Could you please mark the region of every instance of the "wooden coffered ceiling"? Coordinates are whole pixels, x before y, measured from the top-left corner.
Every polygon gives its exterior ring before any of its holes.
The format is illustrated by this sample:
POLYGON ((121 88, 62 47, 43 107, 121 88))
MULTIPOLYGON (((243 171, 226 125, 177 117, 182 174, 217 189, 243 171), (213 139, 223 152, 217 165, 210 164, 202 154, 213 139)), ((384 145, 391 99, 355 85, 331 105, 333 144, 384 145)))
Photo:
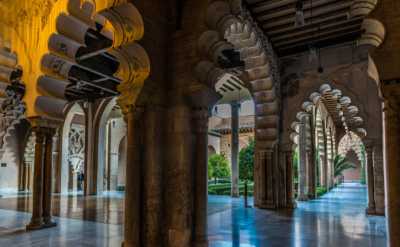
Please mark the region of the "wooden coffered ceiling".
POLYGON ((303 26, 295 26, 296 6, 297 0, 245 0, 247 7, 255 20, 270 40, 279 57, 301 53, 310 50, 310 47, 320 48, 347 43, 351 43, 358 39, 362 33, 361 25, 363 18, 361 17, 349 18, 349 11, 353 0, 303 0, 303 8, 305 23, 303 26))

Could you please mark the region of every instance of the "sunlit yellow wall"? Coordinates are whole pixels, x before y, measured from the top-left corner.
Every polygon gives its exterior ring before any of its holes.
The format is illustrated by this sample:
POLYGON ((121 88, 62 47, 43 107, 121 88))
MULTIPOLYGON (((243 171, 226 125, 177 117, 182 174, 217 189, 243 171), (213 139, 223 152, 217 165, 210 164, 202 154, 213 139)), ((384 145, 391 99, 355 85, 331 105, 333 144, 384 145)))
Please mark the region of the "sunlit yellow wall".
MULTIPOLYGON (((26 86, 26 94, 24 100, 27 106, 27 110, 26 117, 32 117, 38 115, 34 107, 34 103, 36 98, 39 94, 36 88, 36 83, 38 78, 41 74, 40 64, 42 56, 49 52, 48 47, 48 40, 51 34, 56 32, 56 20, 60 13, 67 12, 67 5, 69 0, 11 0, 0 3, 0 33, 3 43, 10 43, 12 50, 17 53, 19 60, 19 64, 23 70, 23 81, 26 86)), ((89 0, 96 4, 96 11, 100 11, 115 5, 127 1, 125 0, 89 0)))

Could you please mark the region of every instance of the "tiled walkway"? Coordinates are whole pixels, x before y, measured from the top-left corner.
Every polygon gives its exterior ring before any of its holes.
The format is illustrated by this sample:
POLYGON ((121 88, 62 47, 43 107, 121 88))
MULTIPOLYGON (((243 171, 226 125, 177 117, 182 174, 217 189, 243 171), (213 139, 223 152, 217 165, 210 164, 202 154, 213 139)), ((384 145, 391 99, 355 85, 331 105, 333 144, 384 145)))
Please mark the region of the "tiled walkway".
POLYGON ((364 214, 367 202, 365 187, 355 184, 345 184, 316 200, 298 203, 298 207, 294 212, 286 211, 275 212, 255 209, 245 209, 241 207, 217 213, 209 216, 209 233, 212 247, 257 247, 261 246, 294 247, 311 247, 315 246, 328 247, 386 247, 386 241, 385 218, 376 216, 368 217, 364 214))
MULTIPOLYGON (((244 209, 242 200, 225 197, 209 196, 209 230, 211 247, 241 247, 278 246, 311 247, 315 246, 328 247, 364 246, 377 247, 386 247, 385 228, 384 217, 367 217, 364 213, 366 202, 366 189, 356 184, 347 184, 332 191, 320 199, 298 204, 298 208, 294 211, 281 211, 277 212, 260 210, 252 208, 244 209)), ((83 246, 110 247, 119 246, 122 238, 122 226, 118 224, 106 224, 97 222, 66 218, 55 218, 59 223, 59 227, 33 232, 24 232, 24 226, 29 220, 31 214, 17 211, 0 209, 0 246, 25 247, 32 246, 36 247, 55 246, 83 246)))

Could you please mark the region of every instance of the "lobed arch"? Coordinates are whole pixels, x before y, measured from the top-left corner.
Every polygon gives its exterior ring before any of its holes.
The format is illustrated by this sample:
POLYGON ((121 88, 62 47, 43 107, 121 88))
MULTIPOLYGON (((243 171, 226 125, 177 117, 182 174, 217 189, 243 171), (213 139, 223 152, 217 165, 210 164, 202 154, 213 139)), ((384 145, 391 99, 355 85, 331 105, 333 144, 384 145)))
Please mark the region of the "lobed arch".
MULTIPOLYGON (((117 98, 104 99, 95 115, 95 121, 97 141, 98 145, 96 145, 97 161, 97 191, 98 193, 105 190, 103 181, 105 176, 106 158, 107 158, 106 151, 106 141, 107 137, 106 136, 107 130, 106 130, 108 118, 115 107, 118 106, 117 98)), ((126 128, 124 136, 119 136, 120 140, 119 144, 121 144, 121 141, 126 139, 126 128)), ((118 148, 121 146, 119 145, 113 148, 118 148)))
POLYGON ((238 1, 215 1, 209 4, 206 15, 206 22, 209 29, 202 34, 199 39, 199 51, 202 56, 203 60, 198 63, 195 69, 196 74, 199 80, 213 88, 215 83, 226 71, 230 71, 243 80, 253 97, 256 107, 256 145, 259 150, 264 149, 272 150, 278 142, 279 124, 279 101, 277 96, 278 88, 278 76, 276 72, 277 65, 275 56, 268 42, 263 34, 249 16, 243 15, 236 15, 241 11, 237 11, 238 1), (225 68, 231 61, 226 61, 226 51, 232 52, 239 56, 243 63, 243 67, 230 70, 225 68))
POLYGON ((119 80, 118 88, 114 89, 116 95, 125 91, 120 88, 130 89, 133 83, 137 85, 138 90, 131 92, 130 98, 123 95, 119 99, 125 104, 135 102, 143 86, 144 79, 148 77, 150 69, 150 61, 144 49, 134 41, 142 38, 144 31, 143 20, 138 10, 129 1, 123 0, 61 0, 31 1, 23 0, 17 2, 13 1, 0 7, 7 7, 4 12, 4 16, 9 25, 0 31, 4 36, 5 40, 9 41, 12 49, 22 55, 21 66, 26 72, 23 77, 27 87, 27 92, 24 99, 27 105, 27 117, 33 117, 40 116, 52 119, 63 119, 67 102, 76 100, 67 93, 72 84, 69 71, 78 64, 76 55, 90 53, 91 51, 106 52, 116 58, 118 65, 113 75, 119 80), (88 46, 88 39, 86 35, 88 32, 106 37, 110 41, 107 47, 88 46), (27 13, 26 18, 21 19, 16 13, 27 13))
POLYGON ((24 124, 21 122, 25 117, 26 106, 22 99, 25 93, 25 87, 22 81, 22 77, 23 73, 22 69, 19 65, 18 57, 16 53, 12 52, 8 46, 1 46, 0 49, 0 113, 1 117, 0 126, 0 160, 8 150, 9 159, 14 160, 18 160, 18 150, 14 150, 18 147, 19 134, 17 130, 19 124, 24 124))
POLYGON ((362 146, 364 146, 364 144, 362 138, 354 132, 350 131, 351 132, 347 133, 340 138, 338 146, 338 154, 342 155, 344 158, 350 150, 353 150, 356 154, 361 163, 363 156, 363 150, 362 146))
MULTIPOLYGON (((333 114, 337 114, 341 121, 346 132, 352 129, 356 132, 366 136, 366 131, 363 127, 365 121, 358 115, 359 111, 357 106, 351 105, 351 100, 348 96, 343 96, 341 91, 337 89, 333 89, 329 84, 322 84, 320 87, 318 92, 311 93, 309 97, 310 101, 303 102, 301 111, 295 116, 296 120, 292 122, 291 127, 290 139, 295 146, 298 145, 299 133, 299 128, 298 126, 305 116, 306 117, 314 114, 313 109, 320 109, 322 104, 325 108, 328 102, 327 113, 329 113, 329 117, 325 124, 325 128, 322 128, 322 119, 319 120, 319 124, 316 128, 320 137, 324 130, 330 130, 330 132, 336 131, 335 125, 335 121, 332 117, 332 110, 333 114), (344 114, 340 115, 340 111, 336 110, 339 104, 344 114)), ((332 133, 332 146, 333 150, 336 150, 336 133, 332 133)))
MULTIPOLYGON (((60 178, 60 184, 58 190, 61 193, 67 193, 69 190, 69 182, 71 179, 70 174, 70 169, 72 169, 74 173, 78 172, 77 168, 71 168, 68 162, 70 141, 69 135, 71 128, 71 124, 76 114, 81 115, 85 118, 85 111, 79 103, 68 104, 66 111, 67 112, 66 117, 64 121, 61 133, 61 147, 60 170, 61 175, 60 178)), ((80 171, 82 172, 85 170, 82 166, 80 171)), ((84 145, 83 149, 86 146, 84 145)))

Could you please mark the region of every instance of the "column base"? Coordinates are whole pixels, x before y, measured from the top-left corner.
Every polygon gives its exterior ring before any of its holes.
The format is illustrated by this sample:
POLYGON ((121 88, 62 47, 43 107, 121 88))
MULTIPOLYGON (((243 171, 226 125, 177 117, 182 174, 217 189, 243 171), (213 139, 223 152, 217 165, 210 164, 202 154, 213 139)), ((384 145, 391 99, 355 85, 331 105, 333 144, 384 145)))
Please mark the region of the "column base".
POLYGON ((366 214, 371 215, 375 215, 376 213, 375 207, 367 207, 365 211, 366 211, 366 214))
POLYGON ((44 224, 43 225, 44 228, 49 228, 57 226, 57 223, 53 221, 50 219, 49 220, 45 220, 44 224))
POLYGON ((277 209, 277 207, 274 203, 266 202, 264 203, 259 203, 257 207, 261 209, 264 209, 273 210, 277 209))
POLYGON ((293 201, 292 202, 288 202, 286 206, 287 209, 293 209, 297 208, 297 203, 293 201))
POLYGON ((27 225, 26 226, 26 230, 29 231, 35 230, 39 230, 44 228, 44 224, 41 218, 39 219, 32 220, 34 219, 32 219, 30 223, 27 225))
POLYGON ((311 200, 313 199, 316 199, 316 195, 312 194, 310 194, 306 197, 311 200))
POLYGON ((240 193, 238 192, 231 192, 231 197, 235 198, 239 198, 240 197, 240 193))
POLYGON ((209 245, 208 240, 196 240, 193 242, 193 246, 196 247, 208 247, 209 245))
POLYGON ((301 196, 300 196, 296 199, 299 201, 307 201, 310 199, 305 195, 301 196))

